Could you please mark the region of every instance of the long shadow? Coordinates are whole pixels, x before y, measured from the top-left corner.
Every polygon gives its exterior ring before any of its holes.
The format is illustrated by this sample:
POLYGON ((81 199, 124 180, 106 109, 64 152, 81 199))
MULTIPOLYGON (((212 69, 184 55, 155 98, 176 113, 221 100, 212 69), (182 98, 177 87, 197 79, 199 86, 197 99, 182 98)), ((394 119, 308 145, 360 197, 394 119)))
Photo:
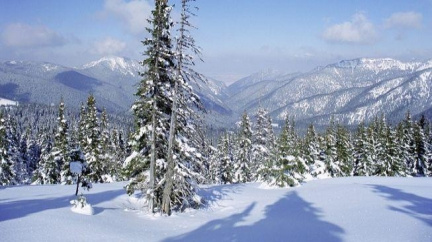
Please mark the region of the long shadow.
POLYGON ((208 188, 201 188, 199 192, 200 195, 205 199, 206 205, 210 205, 216 203, 222 199, 229 199, 229 194, 238 193, 243 189, 244 185, 245 184, 233 184, 228 186, 226 185, 222 185, 212 186, 208 188))
POLYGON ((19 94, 18 91, 19 85, 15 84, 17 83, 10 82, 9 83, 1 84, 0 85, 0 96, 1 96, 8 99, 23 102, 29 102, 30 98, 30 93, 23 93, 19 94))
POLYGON ((427 225, 432 226, 432 199, 423 197, 413 194, 405 192, 401 190, 381 185, 370 185, 374 190, 374 192, 380 193, 389 200, 396 201, 402 201, 410 203, 402 208, 391 206, 389 206, 389 209, 403 213, 407 214, 426 223, 427 225))
POLYGON ((254 224, 241 226, 236 224, 245 220, 250 214, 256 203, 251 204, 241 213, 235 214, 223 219, 219 219, 211 221, 197 229, 188 233, 163 240, 167 242, 182 241, 286 241, 312 241, 335 242, 342 241, 340 237, 345 231, 338 226, 321 219, 320 210, 312 206, 312 204, 305 201, 295 192, 288 194, 277 202, 267 207, 265 213, 265 218, 254 224))
MULTIPOLYGON (((21 218, 29 215, 42 212, 46 210, 57 209, 65 207, 71 207, 69 201, 75 199, 75 196, 71 195, 72 196, 66 196, 54 198, 33 199, 4 202, 0 202, 0 222, 10 220, 21 218)), ((92 194, 85 195, 88 202, 94 205, 110 200, 125 193, 123 189, 108 191, 92 194)), ((102 208, 96 208, 96 214, 102 213, 102 208)))

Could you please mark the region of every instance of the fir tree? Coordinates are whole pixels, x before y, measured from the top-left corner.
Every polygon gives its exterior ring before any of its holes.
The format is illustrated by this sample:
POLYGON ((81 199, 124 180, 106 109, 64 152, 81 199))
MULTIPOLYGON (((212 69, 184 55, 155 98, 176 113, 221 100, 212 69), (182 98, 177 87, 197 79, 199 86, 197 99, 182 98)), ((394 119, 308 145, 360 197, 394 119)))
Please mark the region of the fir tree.
POLYGON ((12 185, 16 184, 13 164, 10 159, 9 156, 8 152, 9 148, 9 144, 7 134, 7 124, 2 112, 0 112, 0 185, 3 186, 8 185, 12 185))
POLYGON ((325 151, 324 149, 325 158, 324 162, 326 167, 326 171, 330 174, 331 177, 337 177, 342 176, 342 172, 337 157, 337 148, 336 129, 335 124, 333 118, 332 118, 328 127, 325 134, 325 151))
POLYGON ((352 144, 348 130, 338 124, 336 130, 336 156, 337 164, 339 167, 341 172, 338 176, 349 176, 352 174, 354 161, 353 160, 353 152, 352 154, 353 149, 352 144))
POLYGON ((276 162, 274 167, 272 167, 270 184, 273 184, 281 187, 298 185, 302 181, 303 175, 308 169, 304 160, 300 155, 300 150, 298 146, 298 142, 299 140, 294 130, 294 121, 290 122, 288 116, 277 143, 277 149, 276 162))
POLYGON ((126 173, 130 175, 131 180, 127 188, 129 194, 133 193, 136 189, 140 189, 146 196, 149 206, 149 211, 154 212, 156 208, 161 209, 163 188, 162 186, 164 175, 166 171, 166 152, 168 149, 167 136, 169 133, 169 118, 172 112, 171 93, 171 88, 174 83, 173 79, 174 65, 174 55, 172 49, 172 42, 170 34, 172 23, 169 18, 171 9, 168 5, 166 0, 157 0, 155 3, 155 8, 152 12, 152 17, 149 21, 153 28, 146 28, 151 37, 142 42, 146 47, 145 53, 146 58, 141 64, 146 67, 146 71, 140 74, 142 78, 136 94, 138 98, 135 102, 132 108, 135 116, 135 132, 132 139, 132 155, 128 157, 125 163, 126 173))
POLYGON ((272 126, 271 120, 266 109, 260 107, 256 114, 256 122, 254 131, 254 135, 252 145, 252 164, 251 166, 253 170, 258 171, 255 175, 255 179, 269 182, 271 179, 271 175, 270 173, 273 166, 273 159, 272 154, 274 154, 275 141, 272 126))
POLYGON ((412 173, 413 175, 420 176, 425 176, 429 175, 428 166, 429 161, 431 158, 431 152, 429 149, 425 135, 425 133, 421 126, 423 126, 419 123, 414 125, 414 131, 415 153, 415 158, 413 167, 414 169, 412 173))
POLYGON ((217 155, 217 159, 218 163, 215 167, 216 171, 212 172, 215 174, 215 180, 223 184, 228 184, 233 183, 234 179, 233 165, 232 140, 231 136, 227 133, 220 138, 217 149, 218 150, 217 155))
POLYGON ((80 144, 89 168, 90 172, 89 176, 90 182, 98 182, 102 183, 105 182, 103 177, 107 172, 107 168, 105 163, 101 158, 101 146, 100 142, 101 134, 99 122, 97 115, 96 101, 93 95, 90 95, 87 100, 87 105, 84 112, 84 116, 79 117, 81 118, 80 125, 84 125, 78 129, 80 129, 82 133, 81 143, 80 144))
POLYGON ((417 173, 415 166, 416 159, 415 155, 416 151, 414 133, 414 128, 410 113, 408 112, 404 120, 400 122, 397 128, 397 134, 404 162, 405 172, 408 175, 416 175, 417 173))
POLYGON ((237 136, 235 148, 234 153, 234 165, 235 181, 245 183, 243 182, 248 182, 252 180, 252 174, 250 166, 251 164, 252 138, 252 133, 251 124, 248 116, 245 110, 242 118, 237 136))

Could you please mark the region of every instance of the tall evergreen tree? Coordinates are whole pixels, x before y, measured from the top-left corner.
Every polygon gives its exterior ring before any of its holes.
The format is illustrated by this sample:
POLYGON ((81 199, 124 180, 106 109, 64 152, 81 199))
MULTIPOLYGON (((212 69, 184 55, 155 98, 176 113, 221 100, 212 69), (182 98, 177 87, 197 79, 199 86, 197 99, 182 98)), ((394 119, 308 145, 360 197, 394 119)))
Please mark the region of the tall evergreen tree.
POLYGON ((428 166, 429 160, 430 160, 432 155, 430 150, 429 149, 429 145, 427 144, 427 140, 425 136, 425 132, 422 128, 420 123, 414 125, 414 135, 415 149, 415 153, 414 157, 415 157, 413 168, 414 168, 413 173, 413 175, 422 176, 428 176, 429 174, 428 166))
POLYGON ((228 184, 233 183, 234 179, 233 162, 232 138, 230 134, 226 133, 220 138, 217 149, 218 150, 217 154, 217 158, 218 164, 214 167, 216 170, 212 172, 215 174, 216 180, 223 184, 228 184))
POLYGON ((194 0, 181 0, 181 13, 178 31, 179 35, 176 42, 176 49, 174 54, 175 68, 172 78, 174 85, 170 90, 171 94, 171 111, 168 140, 167 163, 167 170, 165 174, 165 179, 162 204, 163 213, 170 214, 173 206, 178 206, 186 204, 193 205, 201 202, 192 200, 196 197, 196 188, 194 180, 203 178, 195 171, 202 171, 203 165, 202 155, 199 149, 201 146, 200 136, 198 130, 201 126, 195 111, 201 107, 199 97, 193 93, 190 82, 204 81, 202 76, 193 70, 194 63, 192 54, 199 54, 199 49, 195 46, 195 42, 188 29, 193 27, 188 19, 194 14, 191 10, 190 3, 194 0))
POLYGON ((336 156, 337 164, 340 169, 341 174, 340 172, 339 176, 351 176, 351 175, 353 171, 353 150, 352 143, 350 139, 350 135, 348 130, 338 124, 336 128, 336 152, 337 158, 336 156))
POLYGON ((245 183, 243 182, 248 182, 252 180, 251 162, 252 140, 252 131, 250 122, 249 117, 245 111, 242 118, 237 136, 235 143, 234 156, 234 170, 235 181, 245 183))
POLYGON ((276 185, 281 187, 298 185, 303 179, 303 175, 308 169, 306 163, 301 156, 300 151, 299 144, 299 140, 297 135, 294 129, 294 121, 290 122, 288 116, 277 143, 276 160, 275 164, 272 168, 271 173, 271 179, 270 184, 276 185))
POLYGON ((169 120, 172 110, 172 94, 171 89, 174 85, 173 75, 175 67, 174 54, 172 50, 172 40, 170 34, 172 23, 170 19, 170 15, 171 7, 168 6, 167 0, 155 0, 155 8, 152 12, 152 18, 148 20, 152 27, 147 29, 151 37, 146 39, 142 42, 146 48, 145 54, 146 58, 141 64, 146 67, 146 71, 140 74, 142 78, 136 94, 137 98, 132 108, 135 116, 135 132, 132 138, 132 147, 133 151, 131 156, 127 158, 125 165, 126 173, 130 175, 131 180, 127 188, 129 194, 133 193, 136 189, 140 189, 147 197, 150 212, 155 212, 155 208, 161 210, 164 176, 167 167, 166 162, 168 146, 167 137, 169 134, 169 120))
POLYGON ((254 131, 254 135, 252 145, 252 169, 257 171, 255 175, 255 179, 263 181, 270 181, 270 171, 274 161, 272 155, 274 153, 275 143, 275 139, 272 126, 271 120, 267 110, 261 107, 260 107, 256 114, 256 122, 254 131))
POLYGON ((7 124, 2 112, 0 112, 0 185, 3 186, 8 185, 12 185, 16 184, 14 168, 12 161, 10 160, 8 151, 9 149, 9 143, 7 135, 7 124))
POLYGON ((86 160, 88 164, 88 168, 90 169, 90 174, 88 175, 90 182, 101 183, 105 182, 104 175, 108 173, 107 170, 107 166, 101 158, 102 151, 101 150, 101 133, 100 129, 99 120, 97 113, 96 101, 92 93, 87 100, 87 104, 80 122, 81 127, 79 128, 82 133, 81 141, 80 145, 84 154, 86 160))

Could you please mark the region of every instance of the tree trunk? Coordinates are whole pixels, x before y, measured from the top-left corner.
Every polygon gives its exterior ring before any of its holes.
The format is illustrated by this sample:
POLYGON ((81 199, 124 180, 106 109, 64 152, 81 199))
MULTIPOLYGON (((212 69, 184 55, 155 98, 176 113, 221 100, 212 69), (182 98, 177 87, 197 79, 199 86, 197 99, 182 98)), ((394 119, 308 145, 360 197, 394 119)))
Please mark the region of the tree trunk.
POLYGON ((156 103, 156 99, 155 97, 153 101, 152 120, 151 143, 151 150, 150 171, 150 184, 149 184, 151 191, 149 202, 149 209, 153 214, 154 210, 154 199, 155 179, 155 173, 156 153, 156 110, 157 106, 156 103))
POLYGON ((175 164, 174 157, 174 143, 175 135, 176 131, 177 119, 178 91, 178 81, 175 79, 175 83, 173 95, 173 104, 170 123, 170 130, 168 144, 168 156, 167 160, 168 164, 167 171, 165 175, 165 185, 163 193, 162 208, 163 213, 170 215, 171 213, 171 197, 173 185, 174 173, 175 164))
POLYGON ((77 196, 78 195, 79 185, 81 177, 82 176, 78 175, 77 182, 76 191, 75 196, 77 196))

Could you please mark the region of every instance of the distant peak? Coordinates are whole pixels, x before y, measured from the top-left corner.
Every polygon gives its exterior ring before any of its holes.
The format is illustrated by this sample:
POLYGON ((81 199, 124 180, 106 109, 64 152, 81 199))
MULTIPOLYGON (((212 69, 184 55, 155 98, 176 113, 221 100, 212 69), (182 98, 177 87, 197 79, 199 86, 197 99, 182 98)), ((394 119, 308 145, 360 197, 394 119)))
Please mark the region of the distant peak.
POLYGON ((113 70, 119 68, 123 68, 123 69, 127 68, 129 64, 133 62, 131 59, 125 57, 113 56, 105 56, 107 57, 102 57, 102 58, 96 61, 93 61, 83 66, 84 69, 93 67, 99 65, 106 65, 112 69, 113 70))
POLYGON ((107 68, 113 71, 119 72, 125 75, 130 75, 135 76, 142 67, 143 66, 140 66, 138 62, 126 57, 112 56, 107 56, 95 61, 91 62, 82 66, 82 69, 99 68, 103 68, 103 69, 107 68))
POLYGON ((352 69, 361 68, 367 70, 373 70, 373 71, 393 69, 406 70, 412 70, 417 68, 421 64, 417 62, 403 62, 395 59, 389 58, 356 58, 358 59, 347 60, 343 60, 335 64, 329 65, 331 67, 344 68, 348 68, 352 69))

